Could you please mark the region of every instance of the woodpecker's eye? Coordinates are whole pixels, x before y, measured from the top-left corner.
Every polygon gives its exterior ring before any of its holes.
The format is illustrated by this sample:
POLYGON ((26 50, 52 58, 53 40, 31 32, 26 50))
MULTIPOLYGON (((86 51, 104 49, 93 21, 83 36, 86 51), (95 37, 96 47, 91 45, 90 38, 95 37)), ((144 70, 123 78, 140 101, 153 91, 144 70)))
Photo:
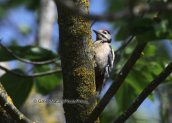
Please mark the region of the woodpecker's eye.
POLYGON ((102 37, 106 38, 103 34, 102 37))
POLYGON ((107 34, 107 31, 103 31, 104 34, 107 34))

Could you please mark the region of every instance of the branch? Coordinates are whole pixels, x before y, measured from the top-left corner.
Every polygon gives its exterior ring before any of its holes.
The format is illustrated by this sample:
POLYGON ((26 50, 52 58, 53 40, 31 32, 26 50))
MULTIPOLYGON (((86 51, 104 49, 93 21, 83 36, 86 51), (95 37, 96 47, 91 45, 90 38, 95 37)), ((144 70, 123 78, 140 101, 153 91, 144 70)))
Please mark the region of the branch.
POLYGON ((157 77, 150 83, 148 85, 136 99, 126 111, 119 117, 118 118, 114 123, 120 123, 118 122, 122 123, 126 121, 138 108, 141 104, 154 89, 163 81, 172 73, 172 62, 169 63, 169 64, 157 77))
POLYGON ((83 12, 75 6, 70 2, 66 1, 63 2, 62 0, 55 0, 56 5, 60 6, 60 7, 64 8, 69 11, 75 14, 75 15, 79 15, 85 18, 92 20, 98 20, 96 21, 101 20, 108 20, 112 21, 122 19, 128 17, 129 14, 130 16, 130 11, 127 10, 129 9, 125 9, 114 14, 111 14, 102 16, 88 15, 88 14, 83 12))
POLYGON ((51 63, 56 61, 60 59, 61 58, 57 58, 45 61, 38 62, 34 61, 28 61, 19 57, 20 56, 15 55, 11 50, 6 47, 1 43, 1 38, 0 40, 0 46, 4 48, 8 53, 9 51, 9 54, 18 60, 25 63, 36 65, 43 65, 51 63))
MULTIPOLYGON (((102 21, 113 21, 123 19, 125 18, 132 17, 131 11, 127 8, 111 14, 107 14, 102 16, 91 15, 87 15, 89 14, 83 12, 75 6, 71 2, 62 0, 55 0, 56 5, 60 6, 60 7, 64 8, 69 11, 73 13, 78 16, 78 15, 91 20, 102 21)), ((155 3, 140 3, 134 6, 132 10, 134 15, 136 16, 138 15, 142 12, 147 12, 164 11, 172 11, 172 3, 165 3, 157 2, 155 3)))
POLYGON ((4 67, 0 65, 0 69, 1 69, 9 73, 19 77, 28 78, 36 77, 43 76, 55 73, 63 71, 61 69, 59 70, 55 70, 46 72, 33 74, 31 75, 27 75, 19 73, 17 73, 7 69, 4 67))
POLYGON ((10 116, 15 120, 18 122, 16 123, 33 123, 33 122, 23 115, 12 103, 11 98, 10 99, 8 95, 7 94, 7 93, 3 87, 1 83, 0 84, 0 106, 7 111, 10 116))
POLYGON ((135 48, 130 57, 124 66, 115 79, 106 93, 100 101, 93 111, 89 116, 84 122, 85 123, 93 123, 98 117, 104 109, 111 99, 116 93, 119 88, 124 80, 127 76, 133 66, 139 58, 141 54, 141 53, 146 45, 148 43, 144 43, 142 44, 138 44, 135 48))

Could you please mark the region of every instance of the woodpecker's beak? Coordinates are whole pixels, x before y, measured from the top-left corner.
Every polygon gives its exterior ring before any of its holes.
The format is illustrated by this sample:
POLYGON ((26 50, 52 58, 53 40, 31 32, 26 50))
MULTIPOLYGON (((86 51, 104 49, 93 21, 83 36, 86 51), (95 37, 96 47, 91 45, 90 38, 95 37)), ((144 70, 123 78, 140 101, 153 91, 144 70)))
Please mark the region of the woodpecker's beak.
POLYGON ((98 31, 94 30, 93 31, 97 34, 95 35, 100 34, 98 31))

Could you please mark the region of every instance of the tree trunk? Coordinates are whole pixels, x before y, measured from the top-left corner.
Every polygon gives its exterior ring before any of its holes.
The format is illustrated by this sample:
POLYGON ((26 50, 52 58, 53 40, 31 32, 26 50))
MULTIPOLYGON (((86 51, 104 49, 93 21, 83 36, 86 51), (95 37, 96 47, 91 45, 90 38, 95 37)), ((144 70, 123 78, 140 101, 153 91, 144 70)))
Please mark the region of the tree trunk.
POLYGON ((41 0, 40 3, 40 9, 39 22, 39 26, 37 36, 38 39, 37 43, 38 43, 37 45, 44 48, 49 49, 51 48, 52 42, 52 35, 55 19, 56 21, 56 17, 55 4, 53 0, 41 0))
MULTIPOLYGON (((92 112, 96 105, 96 100, 95 95, 96 91, 95 82, 94 65, 93 61, 92 40, 91 25, 90 21, 80 16, 76 16, 72 13, 57 5, 58 9, 58 19, 59 29, 60 47, 61 59, 63 74, 63 84, 64 86, 63 99, 72 100, 84 100, 89 102, 87 104, 81 103, 73 103, 75 104, 68 103, 64 103, 63 105, 65 113, 66 121, 68 123, 78 123, 83 122, 84 119, 92 112)), ((87 0, 73 0, 67 2, 74 2, 75 6, 75 7, 79 8, 79 10, 89 14, 89 1, 87 0)))

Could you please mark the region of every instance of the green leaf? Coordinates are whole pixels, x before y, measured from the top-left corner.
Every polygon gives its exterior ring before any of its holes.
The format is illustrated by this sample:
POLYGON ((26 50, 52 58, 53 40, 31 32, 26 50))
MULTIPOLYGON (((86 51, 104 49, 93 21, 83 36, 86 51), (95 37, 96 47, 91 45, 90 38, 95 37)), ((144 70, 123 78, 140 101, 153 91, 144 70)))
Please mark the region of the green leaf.
POLYGON ((115 41, 122 41, 126 39, 127 35, 126 34, 129 27, 127 26, 129 25, 124 25, 126 26, 122 26, 119 30, 115 38, 115 41))
POLYGON ((134 25, 134 27, 152 27, 154 23, 154 21, 152 19, 148 18, 138 18, 134 25))
POLYGON ((144 48, 143 53, 144 53, 143 58, 146 57, 151 57, 155 56, 156 52, 156 48, 155 45, 148 45, 144 48))
POLYGON ((18 27, 20 32, 25 36, 33 31, 31 29, 27 24, 20 24, 19 27, 18 27))
MULTIPOLYGON (((44 95, 49 94, 54 88, 55 90, 55 86, 56 88, 58 84, 59 85, 62 81, 62 74, 60 71, 59 73, 55 73, 53 74, 40 77, 37 77, 36 80, 36 85, 35 83, 36 90, 37 92, 42 94, 44 95)), ((49 66, 47 65, 43 65, 45 66, 36 66, 35 71, 37 73, 48 71, 50 71, 51 70, 49 66)))
POLYGON ((143 18, 145 19, 140 18, 136 18, 134 25, 133 24, 132 28, 130 27, 131 23, 131 21, 130 19, 126 20, 123 22, 121 27, 118 32, 115 38, 116 41, 122 41, 126 39, 128 37, 132 35, 136 36, 136 38, 139 43, 143 43, 147 42, 160 40, 163 39, 171 39, 172 37, 172 31, 168 29, 167 28, 167 21, 162 21, 162 22, 158 24, 153 21, 152 19, 148 18, 143 18), (130 30, 130 34, 129 32, 130 30))
POLYGON ((158 64, 155 65, 157 66, 152 66, 151 69, 152 73, 156 76, 158 76, 163 70, 163 68, 158 64))
MULTIPOLYGON (((152 81, 153 78, 151 74, 148 76, 147 75, 149 74, 145 73, 144 72, 146 71, 139 70, 139 71, 135 69, 133 69, 129 74, 126 79, 125 81, 129 83, 134 89, 135 90, 135 94, 139 95, 148 84, 148 83, 152 81)), ((153 97, 151 97, 151 94, 149 100, 150 98, 153 102, 152 98, 153 100, 153 97)), ((148 70, 148 68, 146 72, 150 73, 148 70)))
POLYGON ((146 86, 145 83, 145 79, 140 72, 141 71, 132 70, 129 74, 126 79, 126 83, 127 81, 135 90, 136 94, 138 94, 144 89, 142 88, 146 86))
MULTIPOLYGON (((12 99, 14 104, 19 110, 21 106, 22 106, 26 99, 32 87, 33 83, 33 78, 24 78, 18 77, 8 73, 5 73, 5 74, 1 76, 0 80, 1 82, 8 94, 12 99)), ((19 69, 16 69, 12 71, 15 71, 13 72, 24 73, 24 72, 19 69)))
POLYGON ((118 118, 117 110, 117 106, 113 104, 115 103, 113 102, 109 102, 108 107, 107 105, 107 109, 106 107, 104 111, 103 109, 103 112, 99 115, 101 116, 99 116, 101 123, 106 123, 108 121, 110 123, 111 123, 115 120, 114 119, 118 118))
POLYGON ((5 9, 2 7, 0 7, 0 20, 2 20, 5 15, 5 9))
POLYGON ((163 70, 162 66, 158 64, 160 63, 152 61, 151 62, 142 60, 143 61, 138 61, 136 65, 140 68, 140 70, 144 69, 145 66, 147 70, 148 69, 149 70, 145 71, 146 73, 151 75, 151 74, 155 76, 159 75, 163 70))
MULTIPOLYGON (((7 47, 11 50, 12 50, 13 53, 22 58, 34 61, 43 61, 55 58, 57 58, 57 55, 55 54, 51 51, 40 47, 28 46, 23 47, 17 46, 9 46, 11 47, 7 47)), ((0 48, 0 61, 5 61, 16 60, 15 58, 10 55, 7 51, 2 48, 0 48)))
POLYGON ((148 81, 145 83, 148 83, 154 80, 154 77, 152 73, 152 68, 149 66, 144 66, 141 70, 141 74, 142 74, 145 79, 146 77, 146 81, 148 81))
POLYGON ((155 36, 155 31, 154 30, 151 30, 147 31, 141 34, 136 34, 136 38, 139 43, 143 43, 151 41, 156 41, 157 39, 156 34, 155 36))
POLYGON ((171 39, 172 37, 172 33, 171 33, 172 31, 168 28, 168 24, 167 20, 164 19, 161 23, 155 23, 152 19, 146 18, 142 19, 138 19, 134 25, 133 30, 132 28, 132 33, 130 34, 135 35, 136 35, 136 37, 138 41, 138 42, 142 43, 151 41, 155 41, 165 39, 171 39))
POLYGON ((137 95, 135 94, 134 90, 128 83, 124 82, 120 87, 115 96, 116 101, 118 106, 118 111, 119 109, 120 114, 124 112, 130 105, 132 102, 134 98, 136 98, 137 95))
POLYGON ((172 39, 172 33, 171 29, 166 30, 164 33, 162 30, 158 30, 156 31, 156 35, 158 39, 170 39, 168 40, 172 39))
POLYGON ((121 9, 127 7, 125 6, 126 2, 125 0, 109 0, 111 1, 106 3, 109 3, 109 10, 107 11, 112 12, 113 12, 121 9))

